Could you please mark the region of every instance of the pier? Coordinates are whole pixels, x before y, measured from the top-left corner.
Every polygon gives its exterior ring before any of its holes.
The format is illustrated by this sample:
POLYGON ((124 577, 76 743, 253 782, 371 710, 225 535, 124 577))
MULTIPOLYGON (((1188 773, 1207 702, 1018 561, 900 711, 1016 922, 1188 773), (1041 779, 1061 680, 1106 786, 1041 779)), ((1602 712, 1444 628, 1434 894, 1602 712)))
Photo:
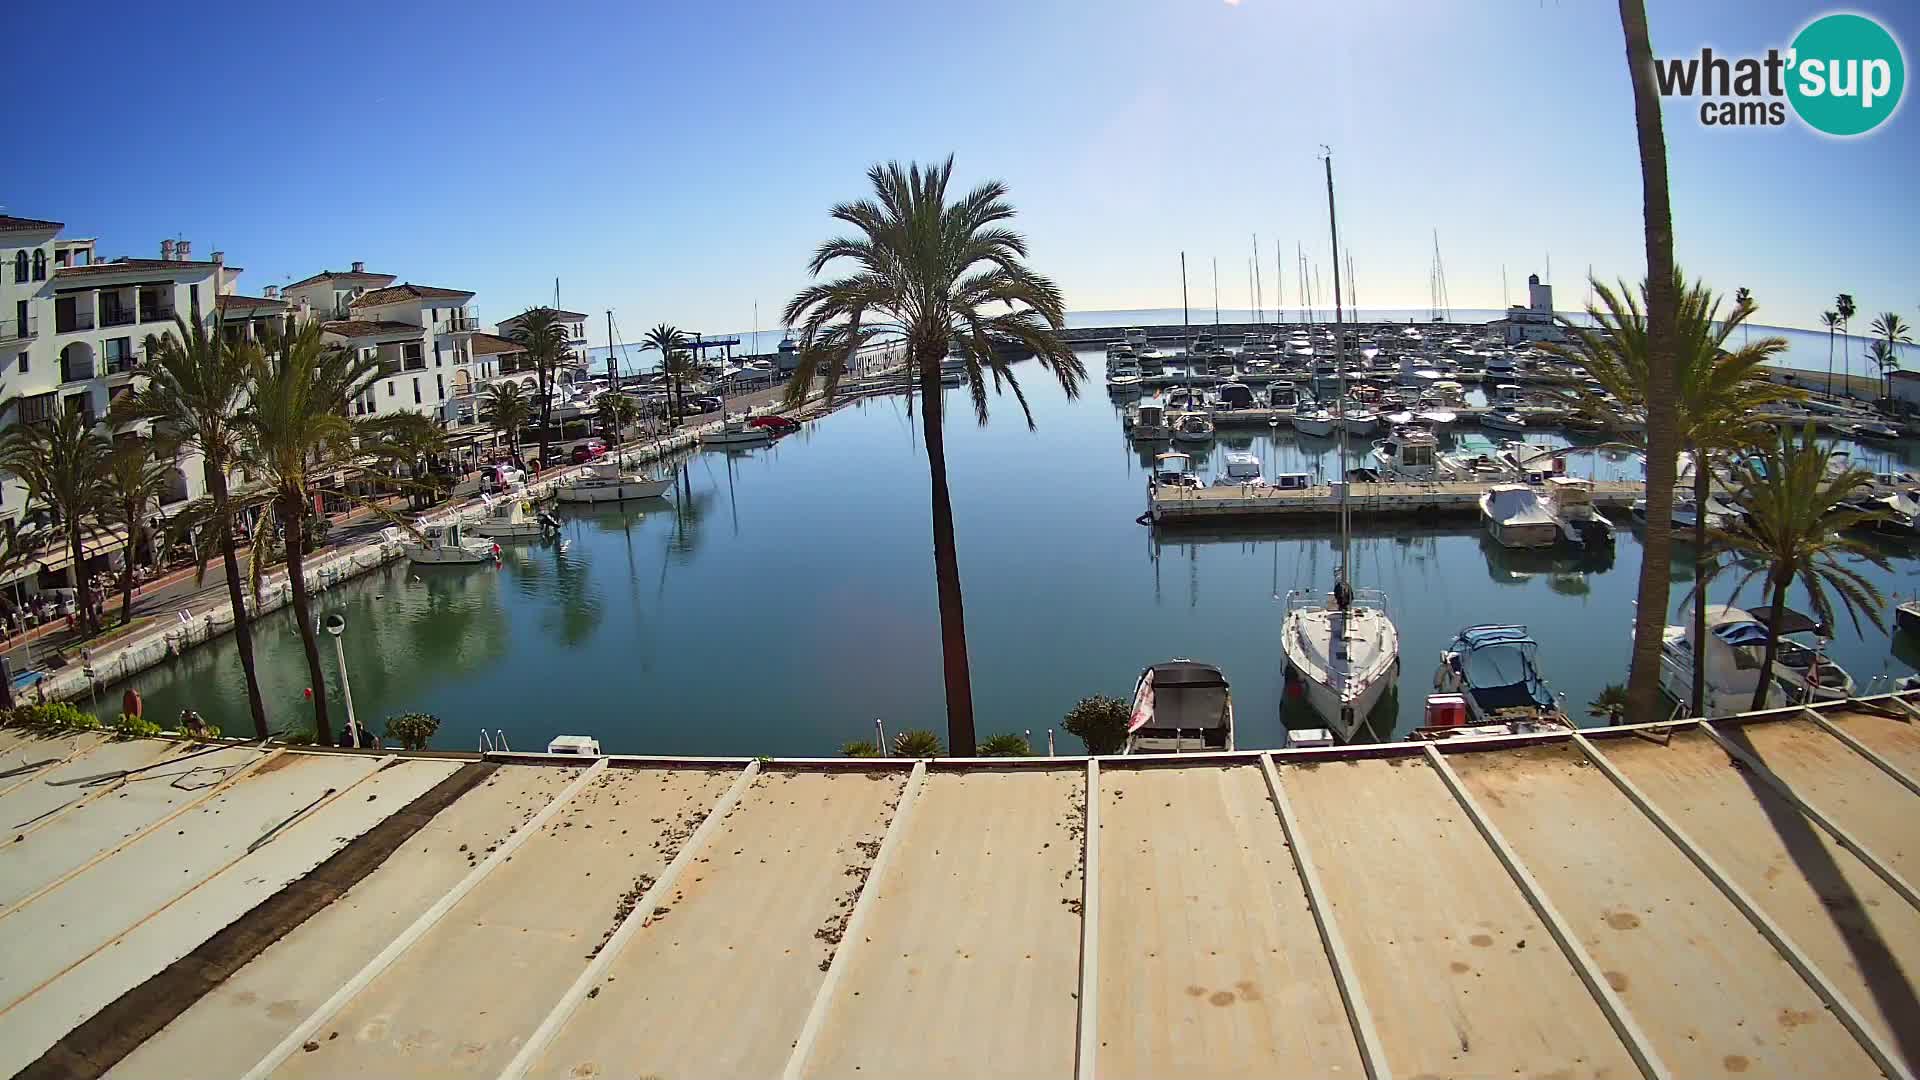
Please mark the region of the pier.
MULTIPOLYGON (((1299 491, 1241 485, 1222 485, 1194 488, 1160 485, 1149 490, 1147 516, 1157 525, 1230 519, 1309 520, 1335 516, 1340 510, 1339 486, 1324 484, 1299 491)), ((1480 498, 1491 485, 1481 481, 1444 481, 1429 483, 1351 483, 1347 503, 1353 515, 1478 516, 1480 498)), ((1603 509, 1624 510, 1644 494, 1644 483, 1625 481, 1597 481, 1593 483, 1593 504, 1603 509)))

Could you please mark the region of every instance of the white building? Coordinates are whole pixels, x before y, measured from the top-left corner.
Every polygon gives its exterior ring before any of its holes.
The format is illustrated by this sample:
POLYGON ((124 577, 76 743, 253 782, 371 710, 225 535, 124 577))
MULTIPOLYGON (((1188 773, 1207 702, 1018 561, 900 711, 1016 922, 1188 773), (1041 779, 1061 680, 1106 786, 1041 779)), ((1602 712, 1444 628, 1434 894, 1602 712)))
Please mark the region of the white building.
MULTIPOLYGON (((569 357, 573 366, 584 366, 587 361, 586 327, 589 316, 582 313, 555 309, 554 313, 564 326, 569 357)), ((498 336, 509 339, 514 338, 516 330, 524 320, 526 313, 522 313, 500 321, 497 330, 498 336)))
POLYGON ((1518 305, 1510 306, 1505 317, 1491 324, 1502 331, 1507 344, 1535 341, 1559 342, 1564 340, 1562 329, 1555 322, 1551 285, 1542 284, 1538 274, 1528 277, 1529 303, 1525 308, 1518 305))
POLYGON ((353 405, 354 416, 371 416, 410 411, 445 420, 456 373, 472 364, 470 338, 479 325, 468 305, 473 292, 404 283, 396 286, 392 275, 369 273, 359 261, 347 272, 326 271, 286 287, 284 297, 298 318, 319 318, 330 341, 379 361, 380 377, 353 405))

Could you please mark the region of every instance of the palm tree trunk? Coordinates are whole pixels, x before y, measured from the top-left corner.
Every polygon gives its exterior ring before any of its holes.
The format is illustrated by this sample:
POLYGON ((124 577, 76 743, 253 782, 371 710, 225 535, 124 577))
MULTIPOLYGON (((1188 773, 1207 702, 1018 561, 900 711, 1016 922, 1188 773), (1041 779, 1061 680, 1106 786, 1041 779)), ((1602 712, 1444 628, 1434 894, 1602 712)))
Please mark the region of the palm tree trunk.
POLYGON ((1788 580, 1783 578, 1773 583, 1771 602, 1772 606, 1768 627, 1768 639, 1764 652, 1760 675, 1760 680, 1751 703, 1751 710, 1758 711, 1765 708, 1777 655, 1779 638, 1773 624, 1778 622, 1784 612, 1788 580))
POLYGON ((1692 638, 1692 655, 1691 716, 1705 716, 1705 650, 1707 598, 1706 591, 1706 573, 1711 561, 1708 551, 1706 531, 1707 503, 1710 496, 1712 473, 1704 453, 1696 447, 1694 454, 1695 476, 1694 480, 1695 522, 1693 531, 1694 557, 1694 592, 1692 638))
POLYGON ((976 747, 963 602, 945 457, 941 402, 937 376, 940 353, 922 349, 918 364, 923 396, 922 418, 930 477, 932 524, 948 722, 948 742, 952 755, 963 757, 975 756, 976 747))
POLYGON ((543 470, 549 466, 550 425, 552 388, 550 383, 551 375, 549 368, 543 364, 540 370, 538 383, 540 390, 539 412, 541 421, 539 440, 540 464, 543 470))
POLYGON ((67 517, 68 539, 70 547, 71 573, 75 581, 76 599, 78 615, 76 622, 83 636, 90 636, 99 630, 93 611, 91 589, 84 569, 84 539, 77 514, 68 513, 67 517))
POLYGON ((1642 176, 1648 291, 1647 316, 1649 344, 1647 401, 1648 505, 1628 689, 1629 714, 1635 719, 1655 717, 1659 707, 1659 667, 1668 596, 1671 555, 1671 513, 1678 442, 1678 421, 1674 383, 1677 300, 1674 279, 1672 225, 1663 125, 1654 74, 1653 57, 1643 0, 1618 0, 1632 88, 1642 176))
POLYGON ((1827 372, 1827 380, 1826 393, 1829 398, 1833 396, 1833 371, 1834 349, 1834 333, 1832 327, 1829 327, 1829 360, 1827 372))
POLYGON ((244 677, 256 738, 265 740, 269 735, 255 662, 249 616, 233 537, 229 494, 224 469, 210 458, 204 463, 207 485, 217 511, 210 527, 217 528, 234 621, 233 633, 244 677))
POLYGON ((308 665, 314 712, 314 731, 317 744, 325 746, 333 745, 328 713, 325 673, 322 667, 304 574, 304 505, 300 492, 284 493, 276 500, 281 520, 292 605, 308 665))
POLYGON ((136 540, 139 529, 136 519, 140 516, 137 510, 126 515, 128 519, 128 533, 124 548, 124 565, 121 580, 121 591, 122 607, 120 626, 127 626, 131 620, 131 604, 134 580, 136 540))

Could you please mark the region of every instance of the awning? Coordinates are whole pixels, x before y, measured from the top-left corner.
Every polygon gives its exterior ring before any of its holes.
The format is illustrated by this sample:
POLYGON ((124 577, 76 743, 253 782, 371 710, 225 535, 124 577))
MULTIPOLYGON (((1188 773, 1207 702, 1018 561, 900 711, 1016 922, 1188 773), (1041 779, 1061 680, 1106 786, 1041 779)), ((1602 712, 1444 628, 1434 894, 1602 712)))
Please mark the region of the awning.
MULTIPOLYGON (((55 538, 38 549, 34 554, 4 573, 0 573, 0 586, 44 572, 57 572, 67 569, 71 563, 70 548, 64 538, 55 538)), ((98 532, 83 539, 82 547, 84 559, 89 560, 104 554, 119 550, 125 546, 126 536, 124 529, 117 528, 106 532, 98 532)))
MULTIPOLYGON (((1830 636, 1826 627, 1815 619, 1791 609, 1782 609, 1780 624, 1774 628, 1775 632, 1782 635, 1809 632, 1821 636, 1830 636)), ((1748 613, 1756 620, 1765 625, 1772 625, 1773 609, 1770 604, 1748 608, 1748 613)))

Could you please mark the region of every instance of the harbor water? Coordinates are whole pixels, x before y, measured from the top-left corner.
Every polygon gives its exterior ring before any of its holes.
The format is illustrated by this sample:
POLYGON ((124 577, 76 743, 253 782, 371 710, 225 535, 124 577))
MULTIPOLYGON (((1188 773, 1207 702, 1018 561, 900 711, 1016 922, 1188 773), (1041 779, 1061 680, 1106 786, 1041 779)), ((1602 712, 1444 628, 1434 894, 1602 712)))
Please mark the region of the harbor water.
MULTIPOLYGON (((506 542, 502 567, 391 566, 315 598, 317 613, 346 616, 345 652, 357 716, 376 729, 398 712, 427 711, 443 719, 436 747, 474 749, 483 728, 518 749, 541 748, 554 734, 593 734, 611 753, 832 756, 844 742, 917 727, 946 732, 925 462, 918 419, 898 395, 855 402, 767 448, 698 452, 676 464, 674 497, 602 510, 563 508, 563 543, 506 542)), ((1017 365, 1037 426, 1028 431, 1012 396, 994 398, 991 424, 975 426, 963 391, 948 391, 948 455, 963 581, 978 733, 1029 732, 1037 752, 1077 698, 1097 692, 1126 698, 1143 666, 1178 655, 1218 664, 1232 682, 1239 746, 1281 746, 1287 723, 1314 724, 1284 699, 1279 633, 1287 592, 1330 587, 1340 545, 1326 524, 1155 529, 1138 524, 1152 452, 1130 446, 1102 384, 1103 356, 1088 351, 1086 392, 1071 401, 1031 362, 1017 365)), ((1352 547, 1355 582, 1385 590, 1403 642, 1399 691, 1373 719, 1375 737, 1398 736, 1417 724, 1439 655, 1462 626, 1492 622, 1526 623, 1540 642, 1539 664, 1576 719, 1605 684, 1625 680, 1641 544, 1628 527, 1605 555, 1507 551, 1469 520, 1437 524, 1360 518, 1352 547)), ((248 730, 242 678, 230 636, 134 678, 151 718, 193 707, 232 734, 248 730)), ((262 620, 255 645, 270 718, 276 727, 306 724, 308 673, 290 612, 262 620)), ((1285 427, 1225 432, 1194 454, 1203 475, 1231 448, 1259 454, 1268 471, 1337 471, 1337 443, 1299 438, 1285 427)), ((1875 675, 1911 673, 1920 645, 1843 619, 1829 649, 1865 689, 1875 675)), ((1915 551, 1891 545, 1892 572, 1860 566, 1891 599, 1920 589, 1915 551)), ((1572 454, 1568 470, 1580 476, 1639 476, 1639 462, 1616 451, 1572 454)), ((1920 451, 1850 447, 1858 463, 1880 469, 1915 469, 1920 451)), ((1681 546, 1671 599, 1676 620, 1688 603, 1693 573, 1681 546)), ((345 722, 333 647, 321 640, 336 728, 345 722)), ((1744 573, 1722 575, 1709 594, 1723 602, 1744 573)), ((117 710, 121 687, 109 687, 97 708, 117 710)), ((1060 752, 1082 749, 1062 731, 1060 752)), ((1763 603, 1752 584, 1739 600, 1763 603)))

